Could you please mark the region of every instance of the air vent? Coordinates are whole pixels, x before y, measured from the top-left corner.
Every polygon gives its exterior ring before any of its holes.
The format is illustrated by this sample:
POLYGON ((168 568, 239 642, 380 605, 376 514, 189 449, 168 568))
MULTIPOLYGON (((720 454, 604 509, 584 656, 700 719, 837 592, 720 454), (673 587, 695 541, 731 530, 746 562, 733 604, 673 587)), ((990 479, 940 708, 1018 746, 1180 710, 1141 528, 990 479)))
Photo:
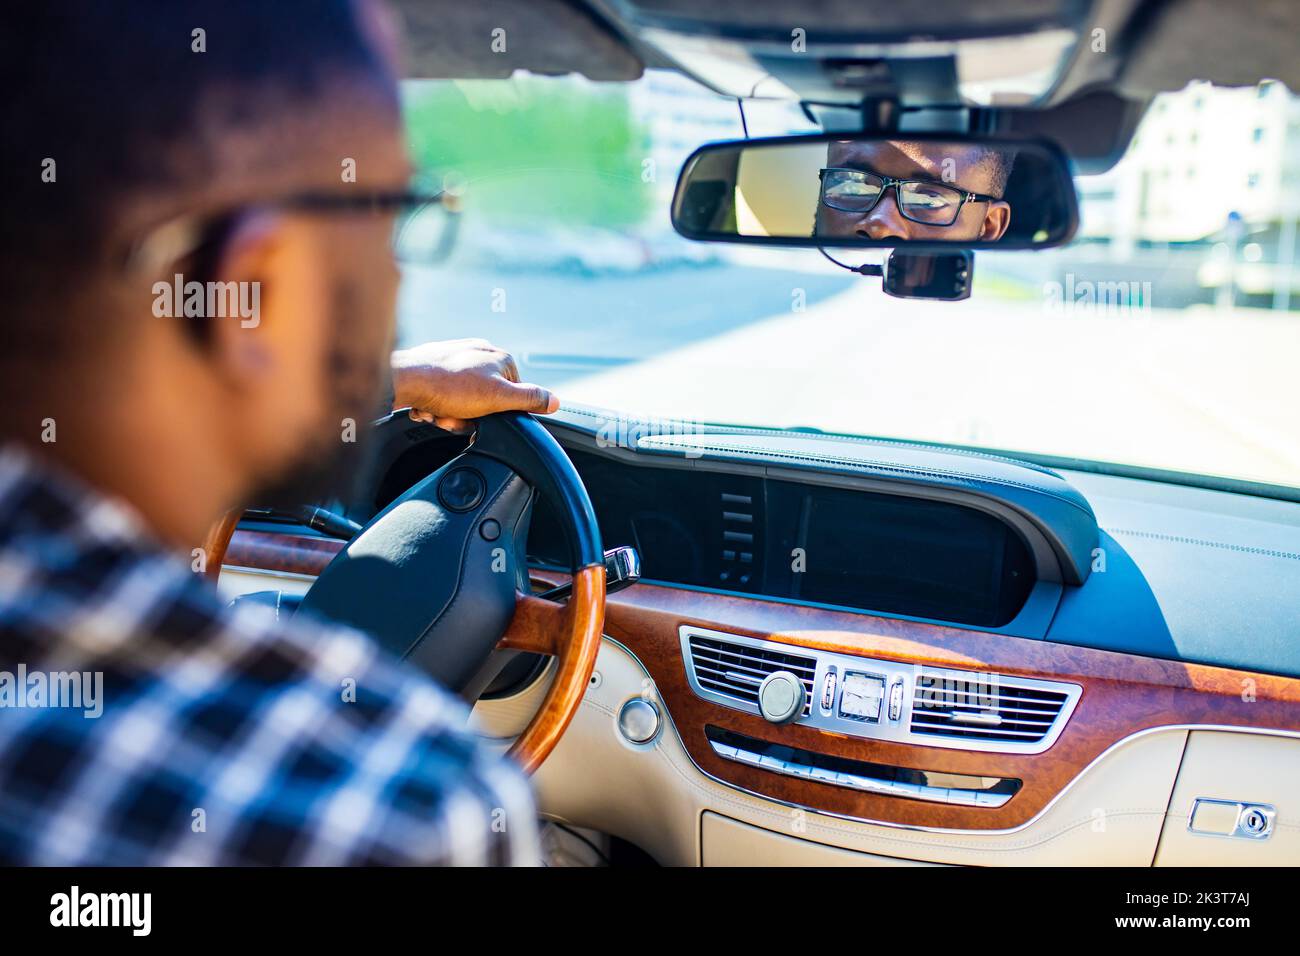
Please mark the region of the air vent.
POLYGON ((720 493, 721 517, 721 558, 718 575, 718 582, 721 587, 733 590, 752 590, 755 583, 755 572, 756 536, 759 523, 755 519, 754 495, 741 493, 738 488, 720 493))
POLYGON ((757 707, 757 689, 763 679, 773 672, 786 669, 799 677, 805 687, 806 699, 803 715, 808 716, 811 706, 816 665, 815 659, 763 648, 695 635, 689 637, 690 662, 697 683, 701 689, 757 707))
POLYGON ((910 729, 912 733, 978 741, 1037 744, 1049 736, 1069 704, 1071 708, 1080 690, 1075 686, 982 673, 921 668, 914 691, 910 729))

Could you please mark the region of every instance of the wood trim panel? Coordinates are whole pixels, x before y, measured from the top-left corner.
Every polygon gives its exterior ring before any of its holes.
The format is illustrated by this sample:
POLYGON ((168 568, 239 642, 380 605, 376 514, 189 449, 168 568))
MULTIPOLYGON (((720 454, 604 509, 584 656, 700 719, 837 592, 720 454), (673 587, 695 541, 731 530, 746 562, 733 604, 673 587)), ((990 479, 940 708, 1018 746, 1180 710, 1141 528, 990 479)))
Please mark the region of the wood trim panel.
MULTIPOLYGON (((607 598, 604 632, 624 644, 646 666, 693 761, 712 776, 758 794, 823 811, 898 824, 974 830, 1014 828, 1031 820, 1092 761, 1117 741, 1145 729, 1186 723, 1300 731, 1300 679, 1143 657, 929 624, 641 583, 607 598), (797 725, 773 726, 761 718, 702 700, 689 688, 677 633, 682 623, 815 649, 905 662, 1074 682, 1084 688, 1077 707, 1055 745, 1039 755, 998 754, 868 740, 797 725), (777 743, 849 758, 922 770, 1019 778, 1024 787, 1001 808, 968 808, 869 794, 777 774, 716 757, 703 732, 709 724, 777 743)), ((239 531, 232 542, 226 563, 275 570, 317 573, 342 543, 326 539, 239 531)), ((523 598, 512 639, 526 647, 553 626, 553 614, 523 598)), ((533 576, 550 584, 562 582, 564 575, 538 573, 533 576)))
POLYGON ((693 761, 709 774, 750 791, 795 804, 854 817, 908 825, 976 830, 1013 828, 1031 820, 1094 759, 1119 740, 1144 729, 1177 724, 1204 724, 1300 731, 1300 680, 1142 657, 961 629, 641 583, 609 597, 605 632, 625 645, 648 669, 693 761), (1084 688, 1077 707, 1058 741, 1041 755, 999 754, 869 740, 797 725, 774 726, 759 717, 704 701, 689 688, 677 633, 682 623, 810 648, 914 663, 1075 682, 1084 688), (1022 779, 1022 790, 1001 808, 968 808, 876 795, 786 776, 719 758, 711 749, 703 731, 708 723, 764 740, 843 757, 922 770, 1022 779))
POLYGON ((315 576, 319 575, 346 543, 341 540, 311 535, 236 529, 224 556, 224 565, 315 576))

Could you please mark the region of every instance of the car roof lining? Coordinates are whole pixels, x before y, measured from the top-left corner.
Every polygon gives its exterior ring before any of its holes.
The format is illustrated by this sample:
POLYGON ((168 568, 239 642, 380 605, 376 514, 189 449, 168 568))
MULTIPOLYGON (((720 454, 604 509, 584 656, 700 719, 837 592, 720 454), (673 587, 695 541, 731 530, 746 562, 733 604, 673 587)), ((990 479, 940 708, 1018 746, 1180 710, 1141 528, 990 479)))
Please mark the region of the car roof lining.
POLYGON ((1300 4, 1292 0, 1253 0, 1247 17, 1241 6, 1219 0, 980 0, 942 0, 918 6, 883 0, 726 0, 701 5, 697 0, 478 0, 472 5, 446 0, 390 0, 402 20, 406 36, 408 77, 447 79, 503 79, 520 70, 542 75, 578 74, 595 81, 633 81, 648 67, 663 67, 691 75, 639 34, 650 25, 716 36, 728 29, 733 40, 769 43, 777 35, 788 36, 790 22, 805 28, 813 58, 818 34, 835 38, 946 34, 954 37, 1032 30, 1068 21, 1080 38, 1051 91, 1037 107, 983 109, 979 129, 1053 138, 1071 155, 1081 173, 1101 173, 1120 158, 1151 96, 1202 80, 1225 86, 1242 86, 1273 78, 1300 92, 1300 56, 1296 56, 1296 37, 1300 35, 1300 4))
POLYGON ((390 0, 404 22, 408 40, 409 76, 439 78, 503 78, 518 69, 544 74, 577 73, 594 80, 634 81, 646 66, 668 66, 669 62, 636 38, 638 23, 654 22, 709 33, 714 22, 732 22, 737 32, 755 35, 791 24, 805 29, 814 55, 817 36, 877 38, 910 34, 988 35, 990 31, 1018 32, 1069 19, 1081 35, 1079 50, 1052 99, 1058 103, 1085 89, 1112 85, 1125 96, 1141 98, 1200 79, 1228 86, 1252 85, 1262 79, 1275 79, 1300 90, 1300 57, 1296 57, 1296 37, 1300 35, 1300 5, 1291 0, 1253 0, 1248 11, 1222 0, 1074 0, 940 0, 920 6, 899 4, 894 0, 721 0, 705 5, 688 0, 478 0, 472 5, 446 0, 390 0), (1106 30, 1106 51, 1092 52, 1092 30, 1106 30), (493 30, 505 29, 505 50, 492 47, 493 30))

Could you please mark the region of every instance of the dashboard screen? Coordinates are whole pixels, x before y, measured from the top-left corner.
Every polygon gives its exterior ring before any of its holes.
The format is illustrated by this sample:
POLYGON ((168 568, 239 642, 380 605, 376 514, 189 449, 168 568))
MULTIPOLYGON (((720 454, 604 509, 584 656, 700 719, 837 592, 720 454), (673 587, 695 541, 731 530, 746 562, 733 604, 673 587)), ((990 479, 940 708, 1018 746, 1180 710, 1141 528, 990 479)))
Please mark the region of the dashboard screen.
POLYGON ((796 593, 801 599, 988 626, 1004 625, 1017 612, 1034 581, 1028 550, 1003 522, 982 512, 943 502, 828 488, 804 489, 804 518, 799 532, 806 567, 792 577, 796 593))
MULTIPOLYGON (((594 504, 606 548, 630 544, 641 553, 643 577, 650 580, 926 618, 946 622, 994 627, 1008 623, 1018 612, 1035 581, 1032 559, 1021 539, 996 517, 957 504, 858 490, 691 469, 630 465, 584 450, 568 450, 594 504)), ((530 557, 536 563, 563 566, 567 555, 558 523, 547 502, 537 502, 527 543, 530 557)))

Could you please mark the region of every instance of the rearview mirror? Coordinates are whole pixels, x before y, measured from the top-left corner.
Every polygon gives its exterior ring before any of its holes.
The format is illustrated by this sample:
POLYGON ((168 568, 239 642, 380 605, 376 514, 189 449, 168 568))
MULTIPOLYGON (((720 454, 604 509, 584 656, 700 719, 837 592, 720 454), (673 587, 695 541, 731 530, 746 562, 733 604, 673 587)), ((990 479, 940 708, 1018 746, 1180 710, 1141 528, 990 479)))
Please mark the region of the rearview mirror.
POLYGON ((1077 199, 1065 156, 1050 142, 910 133, 869 136, 837 134, 747 140, 705 145, 687 159, 679 178, 672 208, 673 226, 689 239, 792 246, 886 247, 959 243, 963 248, 1045 248, 1069 242, 1078 225, 1077 199))

